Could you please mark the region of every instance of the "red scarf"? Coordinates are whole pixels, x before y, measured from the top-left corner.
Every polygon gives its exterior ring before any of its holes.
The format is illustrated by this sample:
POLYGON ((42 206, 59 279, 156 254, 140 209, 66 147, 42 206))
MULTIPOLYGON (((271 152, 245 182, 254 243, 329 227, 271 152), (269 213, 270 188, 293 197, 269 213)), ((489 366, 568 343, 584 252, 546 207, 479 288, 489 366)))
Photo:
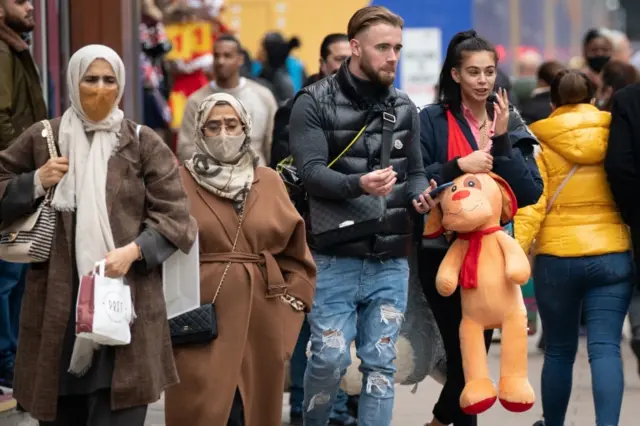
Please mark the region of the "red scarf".
POLYGON ((462 268, 459 277, 459 281, 462 288, 469 289, 477 288, 478 284, 478 268, 483 236, 491 234, 503 230, 501 226, 498 226, 468 233, 462 233, 458 234, 458 238, 469 241, 469 246, 463 260, 462 268))
POLYGON ((466 137, 462 131, 455 117, 449 108, 447 110, 448 132, 448 162, 458 157, 463 157, 472 153, 473 150, 466 137))

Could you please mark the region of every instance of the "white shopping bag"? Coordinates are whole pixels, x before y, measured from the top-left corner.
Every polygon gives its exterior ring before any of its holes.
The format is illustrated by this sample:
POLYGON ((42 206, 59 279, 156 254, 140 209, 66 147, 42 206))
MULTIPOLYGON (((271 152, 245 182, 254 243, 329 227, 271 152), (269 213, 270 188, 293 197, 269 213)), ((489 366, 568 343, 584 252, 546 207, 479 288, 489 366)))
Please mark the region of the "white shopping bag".
POLYGON ((172 318, 200 307, 200 276, 199 241, 197 235, 195 241, 188 255, 179 250, 163 263, 163 287, 168 319, 172 318))
POLYGON ((134 316, 130 287, 124 283, 123 278, 113 279, 105 276, 105 260, 96 263, 94 274, 82 276, 76 306, 76 335, 95 342, 101 345, 113 346, 128 345, 131 340, 130 326, 134 316))

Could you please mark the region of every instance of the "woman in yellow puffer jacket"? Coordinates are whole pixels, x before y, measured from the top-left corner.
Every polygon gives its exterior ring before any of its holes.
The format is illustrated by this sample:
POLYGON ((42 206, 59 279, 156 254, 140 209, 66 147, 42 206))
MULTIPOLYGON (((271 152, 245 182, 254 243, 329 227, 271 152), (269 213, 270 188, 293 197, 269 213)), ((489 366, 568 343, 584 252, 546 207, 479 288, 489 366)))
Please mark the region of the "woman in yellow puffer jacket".
POLYGON ((543 195, 536 205, 521 210, 515 218, 515 234, 525 251, 533 245, 536 258, 533 272, 536 298, 542 322, 546 344, 541 388, 545 426, 563 426, 571 391, 573 365, 578 345, 580 314, 585 315, 597 425, 618 425, 624 385, 620 352, 621 331, 633 289, 633 272, 628 231, 617 210, 609 189, 603 165, 609 133, 610 114, 593 107, 595 89, 587 76, 578 71, 563 70, 555 78, 551 88, 551 95, 554 111, 549 118, 533 123, 530 128, 540 141, 542 149, 537 158, 539 169, 545 183, 543 195))

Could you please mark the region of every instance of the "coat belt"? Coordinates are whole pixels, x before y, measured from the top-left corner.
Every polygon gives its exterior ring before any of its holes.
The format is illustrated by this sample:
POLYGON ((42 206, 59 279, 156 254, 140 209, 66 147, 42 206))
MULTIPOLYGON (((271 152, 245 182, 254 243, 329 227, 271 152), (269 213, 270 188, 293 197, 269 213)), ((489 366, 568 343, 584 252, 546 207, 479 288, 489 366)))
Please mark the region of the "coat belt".
POLYGON ((269 298, 281 296, 287 294, 287 287, 283 276, 279 266, 274 256, 269 251, 264 251, 259 254, 235 252, 211 253, 200 253, 200 263, 230 263, 257 264, 262 271, 263 278, 265 278, 267 285, 267 297, 269 298))

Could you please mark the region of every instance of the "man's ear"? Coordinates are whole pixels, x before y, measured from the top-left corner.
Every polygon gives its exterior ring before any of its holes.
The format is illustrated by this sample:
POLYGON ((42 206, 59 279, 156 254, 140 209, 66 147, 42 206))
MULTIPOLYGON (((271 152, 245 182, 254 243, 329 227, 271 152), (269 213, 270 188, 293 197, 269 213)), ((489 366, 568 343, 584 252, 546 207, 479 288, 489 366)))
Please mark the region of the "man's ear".
POLYGON ((350 44, 352 55, 353 56, 360 57, 361 55, 361 51, 362 47, 359 41, 355 38, 354 38, 350 40, 350 44))

